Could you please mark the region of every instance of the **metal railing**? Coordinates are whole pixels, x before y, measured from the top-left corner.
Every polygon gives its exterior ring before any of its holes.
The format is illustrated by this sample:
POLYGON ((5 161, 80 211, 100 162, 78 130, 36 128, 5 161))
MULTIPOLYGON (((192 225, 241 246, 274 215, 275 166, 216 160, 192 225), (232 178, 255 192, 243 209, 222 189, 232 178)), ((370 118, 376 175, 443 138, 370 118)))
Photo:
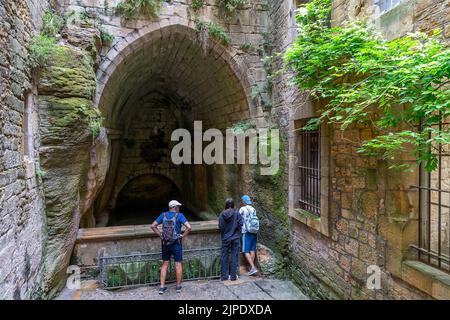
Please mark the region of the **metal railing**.
MULTIPOLYGON (((119 256, 104 256, 100 253, 98 259, 100 275, 100 282, 103 287, 107 289, 115 289, 127 287, 150 286, 160 284, 160 271, 162 264, 160 251, 157 253, 135 254, 119 256)), ((221 248, 208 248, 204 249, 183 250, 183 281, 199 280, 206 279, 218 279, 221 275, 221 248)), ((171 260, 169 266, 166 282, 169 283, 176 281, 173 261, 171 260)))

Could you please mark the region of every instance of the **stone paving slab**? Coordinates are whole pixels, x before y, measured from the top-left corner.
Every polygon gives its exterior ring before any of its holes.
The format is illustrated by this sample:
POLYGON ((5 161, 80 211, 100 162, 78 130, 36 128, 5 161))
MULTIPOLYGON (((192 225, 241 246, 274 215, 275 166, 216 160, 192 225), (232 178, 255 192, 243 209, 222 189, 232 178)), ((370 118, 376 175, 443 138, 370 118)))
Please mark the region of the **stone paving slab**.
POLYGON ((184 282, 182 293, 176 293, 174 284, 168 285, 168 291, 163 295, 158 295, 158 287, 142 287, 131 289, 123 289, 111 291, 101 289, 96 281, 83 281, 81 290, 74 290, 64 289, 56 299, 59 300, 304 300, 308 299, 292 282, 288 281, 255 277, 248 277, 244 276, 234 282, 228 281, 223 282, 219 281, 208 281, 204 280, 200 281, 184 282))
POLYGON ((276 300, 292 300, 294 297, 294 300, 309 300, 307 296, 302 293, 292 282, 273 279, 269 280, 265 279, 255 281, 255 284, 265 292, 276 300))

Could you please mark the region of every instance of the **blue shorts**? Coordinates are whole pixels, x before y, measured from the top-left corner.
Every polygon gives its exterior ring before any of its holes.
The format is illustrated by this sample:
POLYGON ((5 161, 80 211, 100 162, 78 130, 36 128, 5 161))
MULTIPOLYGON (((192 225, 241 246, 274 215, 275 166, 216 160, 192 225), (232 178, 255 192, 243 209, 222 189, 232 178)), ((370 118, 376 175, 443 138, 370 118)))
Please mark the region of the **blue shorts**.
POLYGON ((162 260, 165 261, 170 261, 172 254, 175 262, 182 262, 183 260, 183 250, 181 241, 176 241, 176 242, 170 245, 166 245, 162 244, 162 260))
POLYGON ((257 234, 247 233, 249 232, 245 233, 244 233, 242 237, 242 251, 243 253, 256 252, 257 244, 257 234))

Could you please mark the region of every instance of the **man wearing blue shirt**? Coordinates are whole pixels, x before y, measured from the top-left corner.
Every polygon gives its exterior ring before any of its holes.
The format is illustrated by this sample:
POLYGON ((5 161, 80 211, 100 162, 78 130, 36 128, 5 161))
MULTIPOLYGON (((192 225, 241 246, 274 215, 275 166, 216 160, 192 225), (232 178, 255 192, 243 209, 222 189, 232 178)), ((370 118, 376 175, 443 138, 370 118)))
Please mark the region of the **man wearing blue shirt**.
POLYGON ((191 230, 191 226, 183 214, 179 212, 181 205, 178 201, 174 200, 169 202, 169 211, 163 213, 155 220, 151 226, 153 231, 161 238, 162 256, 163 264, 161 268, 160 279, 160 285, 159 294, 163 294, 167 289, 165 286, 167 272, 171 256, 174 255, 177 282, 176 291, 177 293, 181 292, 182 270, 183 253, 182 244, 182 239, 188 235, 191 230), (163 233, 158 229, 158 225, 163 224, 163 233), (183 234, 181 231, 183 224, 186 228, 183 234), (171 237, 170 241, 168 241, 167 237, 171 237))

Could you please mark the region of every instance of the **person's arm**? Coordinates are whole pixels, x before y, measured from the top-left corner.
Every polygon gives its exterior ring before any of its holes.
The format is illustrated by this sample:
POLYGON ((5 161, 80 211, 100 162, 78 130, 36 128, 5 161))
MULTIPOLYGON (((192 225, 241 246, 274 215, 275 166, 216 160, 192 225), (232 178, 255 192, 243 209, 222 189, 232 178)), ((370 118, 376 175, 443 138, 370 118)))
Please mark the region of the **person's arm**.
POLYGON ((219 219, 219 229, 221 232, 224 226, 223 215, 223 214, 220 214, 219 219))
POLYGON ((151 226, 152 230, 161 238, 162 238, 162 235, 159 229, 158 230, 158 225, 159 225, 157 221, 154 221, 151 226))
POLYGON ((185 230, 181 236, 181 238, 184 238, 191 232, 192 228, 188 221, 187 220, 184 224, 185 228, 185 230))
POLYGON ((244 226, 246 222, 246 210, 245 208, 241 208, 239 211, 239 215, 241 216, 242 225, 244 228, 244 226))
POLYGON ((237 216, 238 221, 237 219, 238 225, 241 229, 243 225, 243 218, 242 216, 239 212, 237 213, 238 217, 237 216))

